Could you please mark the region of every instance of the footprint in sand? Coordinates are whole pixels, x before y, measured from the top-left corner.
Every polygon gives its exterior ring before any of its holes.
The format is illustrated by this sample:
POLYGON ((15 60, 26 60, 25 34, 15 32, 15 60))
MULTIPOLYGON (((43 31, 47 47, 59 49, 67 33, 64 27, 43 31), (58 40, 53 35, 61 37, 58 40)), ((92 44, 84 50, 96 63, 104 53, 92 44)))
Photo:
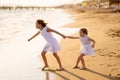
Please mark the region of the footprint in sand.
POLYGON ((120 59, 120 54, 116 55, 115 57, 120 59))
POLYGON ((120 37, 120 30, 110 29, 106 34, 111 37, 113 38, 116 37, 120 37))
POLYGON ((98 49, 94 51, 96 52, 96 53, 101 56, 106 56, 106 55, 102 53, 106 53, 104 51, 106 50, 102 49, 98 49))
POLYGON ((114 68, 110 71, 112 72, 108 75, 111 77, 113 77, 117 79, 120 80, 120 73, 114 74, 116 73, 113 73, 117 71, 118 73, 118 68, 114 68), (113 76, 113 75, 114 75, 115 76, 113 76))
POLYGON ((95 50, 96 52, 97 53, 99 54, 97 55, 104 56, 106 57, 106 56, 110 58, 113 57, 120 58, 120 54, 118 54, 112 51, 110 51, 106 49, 99 49, 95 50))

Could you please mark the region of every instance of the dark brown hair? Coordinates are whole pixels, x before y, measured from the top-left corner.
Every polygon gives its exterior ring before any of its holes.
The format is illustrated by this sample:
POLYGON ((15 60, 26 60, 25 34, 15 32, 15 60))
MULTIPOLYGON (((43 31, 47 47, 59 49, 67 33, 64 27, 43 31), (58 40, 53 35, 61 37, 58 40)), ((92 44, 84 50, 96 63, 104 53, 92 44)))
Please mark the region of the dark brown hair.
POLYGON ((42 27, 44 27, 48 24, 43 21, 45 20, 39 20, 38 18, 37 23, 42 25, 42 27))
POLYGON ((88 35, 88 30, 85 28, 81 28, 81 30, 84 34, 88 35))

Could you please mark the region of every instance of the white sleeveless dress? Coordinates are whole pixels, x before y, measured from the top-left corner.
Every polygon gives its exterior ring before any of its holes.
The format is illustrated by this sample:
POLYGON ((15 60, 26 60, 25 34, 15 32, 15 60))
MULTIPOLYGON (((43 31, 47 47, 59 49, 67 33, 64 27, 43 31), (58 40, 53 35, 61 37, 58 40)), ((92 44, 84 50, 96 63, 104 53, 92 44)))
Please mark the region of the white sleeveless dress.
POLYGON ((81 43, 82 44, 81 47, 81 52, 80 50, 81 54, 90 55, 91 55, 91 56, 95 54, 94 50, 91 43, 88 38, 87 34, 85 37, 80 37, 81 43))
POLYGON ((52 34, 51 32, 47 32, 47 28, 49 27, 45 26, 47 27, 44 27, 42 31, 40 31, 42 36, 43 36, 47 43, 43 49, 43 51, 49 52, 47 51, 54 53, 58 53, 56 52, 60 51, 60 46, 58 42, 52 34))

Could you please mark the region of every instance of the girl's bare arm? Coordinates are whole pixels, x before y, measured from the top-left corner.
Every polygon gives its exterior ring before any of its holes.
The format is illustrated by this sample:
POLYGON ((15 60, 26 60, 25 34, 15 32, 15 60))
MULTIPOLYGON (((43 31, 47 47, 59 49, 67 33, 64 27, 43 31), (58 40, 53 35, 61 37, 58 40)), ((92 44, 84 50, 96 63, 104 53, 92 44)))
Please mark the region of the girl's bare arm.
POLYGON ((66 36, 66 38, 75 39, 79 39, 81 37, 76 37, 70 36, 66 36))
POLYGON ((40 34, 40 31, 39 31, 35 34, 29 39, 27 40, 30 41, 31 40, 40 34))
POLYGON ((49 32, 53 32, 63 37, 64 38, 66 38, 66 36, 55 30, 48 28, 47 31, 49 32))
POLYGON ((94 48, 96 42, 95 41, 95 40, 89 37, 88 39, 90 39, 88 40, 93 42, 92 48, 93 47, 94 48))

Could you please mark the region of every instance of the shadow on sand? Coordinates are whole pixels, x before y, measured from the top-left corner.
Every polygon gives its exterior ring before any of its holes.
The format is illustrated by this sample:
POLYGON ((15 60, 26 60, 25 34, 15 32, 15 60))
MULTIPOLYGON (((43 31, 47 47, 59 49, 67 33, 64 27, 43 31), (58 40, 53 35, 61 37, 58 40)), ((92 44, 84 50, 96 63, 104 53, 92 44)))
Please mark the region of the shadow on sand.
POLYGON ((73 76, 79 79, 80 80, 87 80, 74 73, 67 70, 64 70, 64 71, 73 76))
MULTIPOLYGON (((48 70, 46 73, 46 80, 50 80, 49 77, 49 72, 50 72, 60 77, 64 80, 71 80, 68 75, 68 77, 64 76, 64 74, 60 74, 58 71, 52 70, 48 70)), ((88 70, 84 70, 89 72, 100 76, 110 80, 117 80, 119 79, 115 79, 115 78, 108 75, 103 74, 92 70, 91 69, 86 69, 88 70)), ((65 72, 71 75, 72 76, 73 76, 79 80, 86 80, 86 79, 76 74, 65 69, 64 72, 65 72)))
MULTIPOLYGON (((68 78, 70 77, 68 76, 69 77, 64 76, 64 73, 63 75, 54 70, 47 70, 46 75, 46 80, 49 80, 49 72, 53 73, 58 76, 62 78, 64 80, 72 80, 68 78)), ((71 75, 72 76, 76 77, 77 78, 79 79, 77 80, 85 80, 85 79, 76 74, 69 71, 65 69, 64 72, 65 72, 71 75)))
POLYGON ((116 79, 115 78, 108 75, 103 74, 92 70, 90 69, 86 69, 86 71, 96 74, 107 79, 112 80, 118 80, 116 79))

